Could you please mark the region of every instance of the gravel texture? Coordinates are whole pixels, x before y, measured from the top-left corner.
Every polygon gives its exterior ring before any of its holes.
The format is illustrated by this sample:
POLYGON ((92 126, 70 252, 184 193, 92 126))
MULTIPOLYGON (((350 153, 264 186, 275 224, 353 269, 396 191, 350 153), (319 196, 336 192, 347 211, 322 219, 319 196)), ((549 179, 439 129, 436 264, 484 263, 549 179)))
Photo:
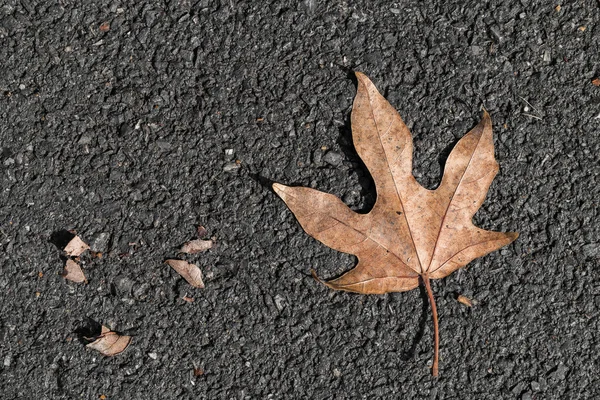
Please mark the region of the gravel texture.
POLYGON ((599 176, 600 88, 591 83, 600 73, 600 13, 597 1, 541 1, 252 1, 167 0, 159 2, 2 0, 0 11, 0 391, 5 399, 200 399, 590 399, 600 397, 598 367, 600 287, 599 176), (269 180, 314 187, 338 195, 353 209, 367 211, 374 201, 374 186, 351 145, 349 115, 355 91, 354 70, 365 72, 397 108, 413 132, 415 147, 414 173, 421 184, 434 188, 451 147, 480 119, 482 105, 492 114, 500 172, 475 220, 483 228, 522 233, 514 244, 471 263, 467 268, 433 284, 440 314, 441 348, 440 378, 431 378, 432 332, 429 307, 423 290, 379 296, 363 296, 330 291, 310 278, 310 267, 331 278, 354 266, 354 258, 327 248, 305 234, 285 205, 268 189, 269 180), (206 289, 194 289, 163 263, 185 242, 195 238, 198 224, 204 226, 217 245, 205 253, 181 257, 202 267, 206 289), (88 318, 134 337, 129 350, 108 359, 83 346, 77 335, 90 323, 88 318), (80 260, 89 284, 67 283, 60 276, 65 259, 59 249, 66 230, 75 230, 102 258, 85 253, 80 260), (470 309, 455 300, 460 293, 478 302, 470 309))

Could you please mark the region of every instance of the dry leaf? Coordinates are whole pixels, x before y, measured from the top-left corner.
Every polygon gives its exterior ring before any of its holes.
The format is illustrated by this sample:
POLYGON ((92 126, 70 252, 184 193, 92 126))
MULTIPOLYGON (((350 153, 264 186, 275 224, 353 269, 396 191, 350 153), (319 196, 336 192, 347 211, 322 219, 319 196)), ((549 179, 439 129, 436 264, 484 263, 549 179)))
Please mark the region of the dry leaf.
POLYGON ((472 307, 473 305, 473 301, 467 297, 463 295, 459 295, 457 298, 457 301, 469 307, 472 307))
POLYGON ((212 248, 213 244, 213 240, 205 240, 197 239, 188 242, 184 244, 180 250, 180 252, 188 254, 194 254, 202 252, 212 248))
POLYGON ((189 283, 193 286, 197 288, 204 288, 203 278, 201 270, 195 265, 182 260, 177 260, 172 259, 164 261, 178 273, 189 283))
POLYGON ((85 346, 95 350, 106 356, 113 356, 121 353, 128 347, 132 340, 131 336, 120 335, 104 326, 102 326, 102 331, 95 341, 85 346))
POLYGON ((195 301, 196 300, 192 297, 190 297, 186 295, 185 295, 181 298, 185 301, 191 303, 195 301))
POLYGON ((598 77, 597 77, 592 80, 592 84, 595 86, 600 86, 600 78, 598 77))
POLYGON ((87 280, 82 269, 81 268, 78 263, 70 259, 67 259, 62 276, 66 279, 75 282, 80 283, 84 282, 87 283, 87 280))
POLYGON ((395 109, 385 100, 366 76, 357 72, 358 87, 351 118, 353 139, 357 152, 371 173, 377 189, 377 200, 372 210, 365 215, 354 212, 335 196, 305 187, 290 187, 275 183, 272 188, 286 203, 307 233, 331 248, 357 256, 358 262, 355 268, 336 279, 323 283, 330 288, 365 294, 378 294, 407 291, 419 286, 420 280, 425 284, 432 310, 434 327, 434 357, 432 372, 437 377, 439 345, 437 310, 429 280, 443 278, 477 258, 508 244, 515 240, 519 234, 487 231, 473 225, 472 218, 483 202, 489 187, 498 170, 493 151, 492 125, 489 115, 485 111, 482 121, 458 142, 449 156, 441 183, 436 190, 428 190, 422 187, 412 175, 412 139, 408 129, 395 109))
POLYGON ((79 236, 75 236, 66 246, 64 249, 65 252, 68 256, 77 257, 90 248, 85 242, 83 242, 79 236))
POLYGON ((110 30, 110 24, 108 22, 104 22, 99 26, 99 30, 102 32, 106 32, 110 30))

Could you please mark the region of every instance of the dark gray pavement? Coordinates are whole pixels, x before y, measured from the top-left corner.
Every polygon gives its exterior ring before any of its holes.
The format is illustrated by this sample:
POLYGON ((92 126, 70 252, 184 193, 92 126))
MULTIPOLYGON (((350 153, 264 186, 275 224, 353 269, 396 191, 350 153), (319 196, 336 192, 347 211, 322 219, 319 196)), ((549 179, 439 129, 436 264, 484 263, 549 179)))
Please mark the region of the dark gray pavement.
POLYGON ((598 216, 600 89, 590 82, 600 74, 600 14, 598 1, 569 1, 561 4, 545 1, 329 1, 284 2, 184 0, 154 2, 2 0, 0 10, 0 390, 3 399, 211 399, 599 399, 600 246, 598 216), (340 196, 354 209, 367 211, 375 196, 371 179, 352 148, 349 133, 349 112, 355 92, 351 70, 366 72, 412 128, 415 144, 415 175, 426 187, 435 187, 450 147, 477 122, 485 105, 494 121, 496 153, 501 169, 475 222, 484 228, 522 233, 513 245, 471 263, 467 268, 433 285, 440 312, 441 346, 440 379, 431 378, 432 334, 430 314, 423 291, 369 297, 330 291, 311 279, 310 267, 328 279, 352 267, 355 259, 328 249, 305 234, 283 203, 265 185, 266 179, 314 187, 340 196), (203 268, 207 288, 196 291, 162 262, 194 236, 197 225, 204 225, 219 245, 206 253, 186 258, 203 268), (105 256, 101 259, 82 257, 89 285, 69 284, 60 277, 63 261, 56 245, 59 231, 73 229, 105 256), (107 359, 81 345, 74 331, 85 326, 87 317, 136 337, 123 355, 107 359), (461 293, 479 302, 471 310, 454 300, 461 293), (203 368, 203 376, 193 377, 193 367, 203 368), (105 21, 111 24, 107 33, 98 29, 105 21), (186 294, 196 299, 192 304, 180 299, 186 294))

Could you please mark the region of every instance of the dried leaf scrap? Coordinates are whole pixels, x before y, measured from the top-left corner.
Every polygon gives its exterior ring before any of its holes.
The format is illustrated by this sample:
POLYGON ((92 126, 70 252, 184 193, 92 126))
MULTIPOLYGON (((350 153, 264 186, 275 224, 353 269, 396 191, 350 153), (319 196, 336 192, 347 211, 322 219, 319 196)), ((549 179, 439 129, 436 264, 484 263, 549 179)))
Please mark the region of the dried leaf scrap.
POLYGON ((74 282, 81 283, 87 283, 87 280, 82 269, 78 263, 70 259, 67 259, 62 276, 66 279, 74 282))
POLYGON ((213 240, 208 240, 196 239, 185 243, 180 250, 182 253, 191 254, 196 254, 207 250, 213 247, 213 240))
POLYGON ((175 271, 179 274, 191 285, 197 288, 204 288, 203 277, 202 273, 199 267, 195 265, 182 260, 170 259, 165 261, 165 263, 172 267, 175 271))
POLYGON ((459 295, 457 298, 457 301, 463 304, 468 307, 472 307, 474 303, 471 299, 463 295, 459 295))
POLYGON ((336 279, 323 283, 330 288, 365 294, 379 294, 412 290, 422 282, 426 289, 432 311, 434 331, 434 356, 432 370, 434 376, 438 376, 439 340, 437 308, 429 280, 443 278, 475 259, 509 244, 517 238, 518 234, 489 231, 478 228, 472 222, 472 218, 484 201, 488 189, 499 169, 494 154, 491 118, 485 110, 481 122, 458 142, 448 157, 441 183, 436 190, 422 188, 412 174, 413 141, 410 132, 397 112, 364 74, 356 72, 358 86, 351 116, 353 141, 357 152, 370 172, 375 182, 377 197, 374 207, 366 214, 356 213, 335 196, 305 187, 291 187, 275 183, 272 188, 284 201, 307 233, 331 248, 357 256, 358 262, 355 268, 336 279))
POLYGON ((64 250, 67 255, 73 257, 77 257, 90 248, 88 244, 87 244, 78 236, 74 236, 65 247, 64 250))
POLYGON ((121 353, 131 344, 132 336, 120 335, 106 327, 102 326, 101 334, 93 342, 86 345, 87 347, 95 350, 106 356, 113 356, 121 353))

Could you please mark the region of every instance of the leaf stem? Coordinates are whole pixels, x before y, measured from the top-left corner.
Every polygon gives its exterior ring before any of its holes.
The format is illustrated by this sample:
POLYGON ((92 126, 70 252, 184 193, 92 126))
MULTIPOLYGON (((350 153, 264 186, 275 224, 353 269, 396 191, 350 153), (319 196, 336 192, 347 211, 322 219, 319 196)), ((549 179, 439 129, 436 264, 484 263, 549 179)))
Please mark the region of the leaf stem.
POLYGON ((425 285, 429 300, 432 311, 434 330, 434 357, 432 367, 432 375, 437 378, 438 375, 439 348, 439 338, 438 319, 436 303, 433 294, 430 284, 429 276, 423 276, 423 280, 425 285))

